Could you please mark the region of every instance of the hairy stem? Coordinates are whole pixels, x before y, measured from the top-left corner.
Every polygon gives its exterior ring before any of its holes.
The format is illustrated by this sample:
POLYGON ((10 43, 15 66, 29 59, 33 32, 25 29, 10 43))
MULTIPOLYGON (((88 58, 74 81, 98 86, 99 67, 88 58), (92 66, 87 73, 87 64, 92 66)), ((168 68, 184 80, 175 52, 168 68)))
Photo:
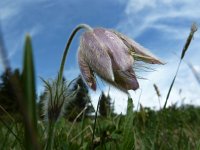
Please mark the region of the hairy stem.
POLYGON ((100 99, 99 99, 97 104, 97 108, 95 114, 95 118, 93 126, 92 140, 92 142, 91 149, 94 150, 95 148, 94 142, 95 130, 96 128, 97 116, 100 105, 100 99))
POLYGON ((52 150, 53 148, 54 142, 54 138, 55 126, 55 122, 50 122, 48 126, 48 133, 47 137, 48 135, 47 139, 46 148, 44 149, 48 150, 52 150))
POLYGON ((80 29, 84 29, 90 31, 94 30, 88 25, 86 24, 79 24, 72 32, 69 38, 64 51, 60 67, 59 74, 59 82, 62 80, 63 72, 66 59, 69 49, 70 46, 73 39, 75 35, 80 29))

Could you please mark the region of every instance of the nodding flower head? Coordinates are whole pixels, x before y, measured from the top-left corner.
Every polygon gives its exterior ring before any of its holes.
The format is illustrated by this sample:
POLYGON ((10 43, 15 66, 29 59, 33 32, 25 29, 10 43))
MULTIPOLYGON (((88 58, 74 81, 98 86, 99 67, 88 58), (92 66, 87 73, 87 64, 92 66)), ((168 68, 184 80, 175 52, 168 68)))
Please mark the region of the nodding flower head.
POLYGON ((78 53, 78 61, 79 65, 82 75, 86 82, 88 86, 94 90, 96 90, 96 86, 95 73, 104 80, 114 86, 124 91, 131 90, 135 90, 139 88, 139 84, 136 78, 135 73, 133 69, 133 65, 135 61, 143 61, 147 63, 156 64, 162 64, 162 62, 147 50, 137 43, 124 35, 120 33, 115 31, 102 28, 96 28, 90 31, 84 32, 81 38, 78 53))

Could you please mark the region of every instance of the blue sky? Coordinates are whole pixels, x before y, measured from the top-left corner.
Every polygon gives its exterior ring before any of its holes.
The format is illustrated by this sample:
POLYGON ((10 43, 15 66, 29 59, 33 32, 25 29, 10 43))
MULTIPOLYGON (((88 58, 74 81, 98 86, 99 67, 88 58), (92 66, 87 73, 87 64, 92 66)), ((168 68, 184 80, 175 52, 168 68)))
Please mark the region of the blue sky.
MULTIPOLYGON (((140 84, 140 89, 135 92, 130 92, 137 106, 138 101, 144 105, 159 108, 158 101, 152 83, 156 83, 160 89, 162 95, 161 102, 163 104, 168 89, 175 72, 181 51, 190 30, 190 27, 193 22, 200 23, 200 4, 198 0, 126 0, 71 0, 59 0, 55 1, 45 0, 18 0, 14 1, 10 0, 4 0, 0 2, 0 17, 5 44, 7 49, 9 58, 13 68, 20 68, 22 64, 22 56, 25 33, 29 33, 32 37, 32 41, 34 52, 36 68, 37 84, 37 90, 41 91, 43 87, 39 77, 48 78, 54 78, 57 74, 65 44, 73 28, 80 23, 86 23, 93 27, 102 27, 115 29, 129 36, 150 50, 167 63, 165 66, 156 66, 156 71, 149 73, 144 73, 144 77, 149 80, 139 80, 140 84)), ((169 105, 176 102, 181 103, 180 99, 186 97, 185 103, 200 104, 199 99, 200 88, 190 70, 184 62, 182 65, 169 102, 169 105), (182 89, 182 95, 179 95, 179 89, 182 89)), ((70 80, 74 78, 79 74, 79 70, 76 59, 77 48, 79 42, 80 34, 78 34, 71 45, 70 52, 67 59, 65 70, 66 78, 70 80)), ((200 71, 200 64, 199 60, 200 54, 200 45, 198 41, 200 40, 200 34, 198 30, 186 55, 185 62, 189 62, 193 64, 196 69, 200 71)), ((110 94, 115 101, 117 112, 124 112, 126 107, 127 96, 115 89, 111 88, 110 94)), ((100 89, 96 92, 91 92, 95 104, 100 93, 100 89)), ((107 92, 109 86, 102 86, 100 88, 107 92)), ((0 72, 3 72, 1 66, 0 72)))

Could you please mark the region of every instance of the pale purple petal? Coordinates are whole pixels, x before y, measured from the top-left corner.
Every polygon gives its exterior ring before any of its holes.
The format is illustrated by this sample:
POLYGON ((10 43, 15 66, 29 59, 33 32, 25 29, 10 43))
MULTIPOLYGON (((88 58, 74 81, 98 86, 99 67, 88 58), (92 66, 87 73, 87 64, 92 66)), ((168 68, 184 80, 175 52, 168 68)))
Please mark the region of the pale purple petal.
POLYGON ((99 42, 104 46, 112 60, 113 70, 125 70, 131 66, 132 66, 133 62, 133 58, 130 54, 128 48, 123 42, 117 35, 113 33, 108 30, 106 30, 102 28, 97 28, 93 30, 99 42))
POLYGON ((118 87, 122 89, 129 90, 135 90, 139 88, 139 84, 137 80, 134 72, 132 68, 130 68, 125 71, 123 71, 119 70, 114 72, 115 77, 115 81, 118 87))
POLYGON ((142 46, 138 43, 124 35, 116 31, 111 31, 114 33, 120 38, 121 38, 126 46, 129 47, 130 51, 131 51, 144 57, 141 57, 141 60, 147 62, 147 63, 156 64, 163 64, 159 58, 158 58, 154 55, 148 50, 142 46))
POLYGON ((85 32, 82 38, 81 37, 81 42, 80 47, 82 48, 78 51, 81 51, 85 61, 95 73, 101 77, 106 80, 113 81, 114 79, 113 71, 112 69, 112 65, 110 57, 106 51, 102 46, 96 39, 96 38, 93 33, 94 32, 85 32))
POLYGON ((81 53, 78 53, 78 61, 81 73, 88 86, 95 91, 96 89, 96 83, 94 75, 92 71, 89 67, 87 63, 85 62, 81 53))

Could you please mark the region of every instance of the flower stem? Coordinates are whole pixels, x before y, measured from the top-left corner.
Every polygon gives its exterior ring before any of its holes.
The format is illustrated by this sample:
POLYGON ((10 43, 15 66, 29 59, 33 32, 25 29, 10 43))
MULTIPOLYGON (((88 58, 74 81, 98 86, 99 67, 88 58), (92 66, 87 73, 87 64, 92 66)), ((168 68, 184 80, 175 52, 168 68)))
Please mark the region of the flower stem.
POLYGON ((48 129, 48 133, 47 137, 48 135, 47 139, 46 148, 44 149, 48 150, 52 150, 53 148, 54 142, 54 138, 55 124, 57 124, 53 122, 49 122, 48 129))
POLYGON ((79 24, 72 32, 69 38, 64 51, 60 67, 59 73, 59 77, 58 81, 60 82, 62 79, 63 74, 64 66, 66 59, 69 49, 70 46, 73 39, 75 35, 80 29, 84 29, 90 31, 94 30, 88 25, 86 24, 79 24))
POLYGON ((99 110, 100 104, 100 99, 99 99, 97 104, 97 108, 95 114, 95 118, 93 126, 92 140, 91 143, 91 149, 94 150, 95 149, 94 145, 95 147, 94 142, 95 130, 96 128, 97 116, 99 110))

